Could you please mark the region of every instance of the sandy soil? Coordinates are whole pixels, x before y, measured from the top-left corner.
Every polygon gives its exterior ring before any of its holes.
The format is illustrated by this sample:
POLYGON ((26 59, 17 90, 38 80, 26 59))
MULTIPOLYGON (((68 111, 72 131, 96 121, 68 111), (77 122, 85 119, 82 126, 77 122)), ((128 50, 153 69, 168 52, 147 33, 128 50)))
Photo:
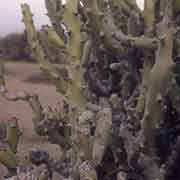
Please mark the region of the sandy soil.
MULTIPOLYGON (((60 95, 56 92, 55 87, 46 80, 39 69, 38 65, 34 64, 24 63, 9 62, 5 64, 6 70, 6 78, 7 86, 10 91, 16 92, 20 90, 24 90, 30 93, 34 93, 38 94, 43 105, 46 106, 48 105, 55 106, 61 99, 60 95)), ((39 137, 34 133, 32 123, 32 114, 31 110, 26 103, 22 102, 8 102, 1 97, 0 98, 0 121, 5 121, 11 117, 16 116, 19 120, 20 127, 23 133, 19 147, 19 154, 23 156, 27 154, 29 150, 41 148, 50 151, 55 156, 59 156, 60 150, 58 146, 48 144, 48 142, 44 139, 39 137)), ((0 166, 0 176, 1 178, 4 172, 4 168, 0 166)))

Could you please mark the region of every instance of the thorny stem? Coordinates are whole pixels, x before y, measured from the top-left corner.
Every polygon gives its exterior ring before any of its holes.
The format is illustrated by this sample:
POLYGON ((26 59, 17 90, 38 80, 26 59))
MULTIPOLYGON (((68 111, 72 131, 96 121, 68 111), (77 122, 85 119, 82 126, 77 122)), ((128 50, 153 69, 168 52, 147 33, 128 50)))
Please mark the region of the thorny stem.
POLYGON ((163 20, 159 23, 158 28, 158 35, 163 38, 159 43, 159 47, 157 51, 156 60, 156 61, 150 73, 149 80, 149 85, 146 97, 145 109, 142 129, 143 127, 143 133, 145 137, 145 142, 146 140, 148 150, 151 152, 154 142, 153 143, 154 139, 153 131, 159 124, 160 120, 162 117, 163 103, 163 99, 167 90, 167 85, 168 87, 171 77, 172 70, 173 64, 174 64, 172 59, 173 43, 173 38, 174 32, 172 22, 172 6, 173 2, 172 1, 168 1, 165 11, 165 14, 163 20))

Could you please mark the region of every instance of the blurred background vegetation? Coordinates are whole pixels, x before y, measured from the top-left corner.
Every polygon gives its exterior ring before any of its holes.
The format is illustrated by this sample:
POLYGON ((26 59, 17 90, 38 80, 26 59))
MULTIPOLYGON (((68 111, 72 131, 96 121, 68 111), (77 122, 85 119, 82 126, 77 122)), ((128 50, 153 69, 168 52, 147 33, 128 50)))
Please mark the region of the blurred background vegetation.
MULTIPOLYGON (((25 31, 24 33, 13 33, 9 34, 4 37, 0 37, 0 56, 7 60, 33 62, 35 62, 35 58, 31 52, 31 51, 27 43, 26 35, 25 31)), ((49 57, 51 62, 56 63, 60 63, 62 60, 64 56, 63 52, 49 43, 46 38, 46 35, 41 32, 39 32, 39 35, 43 45, 44 50, 46 51, 46 55, 49 57)))

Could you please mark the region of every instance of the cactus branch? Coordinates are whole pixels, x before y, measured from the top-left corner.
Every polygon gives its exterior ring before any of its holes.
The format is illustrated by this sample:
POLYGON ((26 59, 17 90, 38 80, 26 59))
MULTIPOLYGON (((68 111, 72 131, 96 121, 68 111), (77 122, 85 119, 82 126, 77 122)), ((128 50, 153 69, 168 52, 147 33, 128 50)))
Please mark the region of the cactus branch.
POLYGON ((120 43, 113 38, 113 33, 111 33, 106 25, 104 24, 103 15, 101 8, 98 4, 98 1, 96 0, 88 1, 84 0, 82 1, 85 6, 87 14, 89 18, 89 23, 93 29, 93 39, 94 37, 96 42, 99 39, 99 41, 103 43, 106 48, 113 52, 121 54, 122 52, 120 43), (100 36, 101 38, 100 40, 99 38, 100 36))
POLYGON ((141 15, 142 13, 140 9, 138 7, 135 1, 133 0, 113 0, 110 2, 114 4, 114 6, 118 7, 119 10, 121 10, 121 9, 126 13, 129 15, 131 14, 132 10, 134 10, 139 14, 141 15))
POLYGON ((15 174, 16 172, 16 168, 18 164, 17 159, 15 154, 8 149, 8 146, 7 148, 0 150, 0 161, 6 168, 7 166, 7 168, 11 174, 15 174))
POLYGON ((64 40, 60 38, 60 37, 56 32, 55 30, 54 32, 54 29, 48 26, 43 26, 43 30, 47 35, 49 42, 53 44, 57 47, 63 49, 65 49, 65 45, 64 40))
POLYGON ((48 33, 49 38, 51 42, 55 44, 59 47, 61 48, 65 46, 68 53, 70 55, 75 59, 80 61, 81 53, 81 47, 80 24, 80 20, 77 13, 78 4, 78 0, 74 0, 72 1, 68 0, 65 5, 62 6, 61 2, 59 1, 46 0, 45 2, 48 11, 48 15, 53 23, 53 26, 56 32, 56 33, 51 29, 46 27, 45 31, 48 33))
POLYGON ((21 5, 23 16, 23 21, 26 27, 28 42, 40 66, 47 76, 54 81, 55 81, 57 88, 60 92, 64 94, 66 91, 67 86, 65 81, 60 75, 58 71, 53 64, 50 63, 46 56, 40 43, 38 38, 38 34, 33 23, 33 19, 32 18, 33 16, 28 5, 27 4, 23 4, 21 5))
MULTIPOLYGON (((144 52, 144 60, 142 74, 142 84, 140 88, 140 94, 137 105, 137 112, 138 114, 142 114, 144 111, 145 103, 146 99, 145 95, 148 88, 149 76, 149 75, 154 63, 153 58, 154 60, 154 53, 153 49, 149 52, 148 53, 146 49, 144 52)), ((145 0, 144 16, 145 26, 145 35, 148 39, 149 37, 151 38, 154 33, 155 25, 155 1, 153 0, 145 0)))
POLYGON ((146 31, 151 32, 153 32, 153 29, 151 28, 154 28, 155 18, 155 1, 153 0, 145 0, 144 5, 144 16, 146 28, 146 31))
POLYGON ((87 64, 88 60, 89 60, 92 49, 92 40, 87 40, 84 46, 83 51, 82 58, 81 59, 81 63, 84 68, 87 64))
POLYGON ((80 60, 81 54, 81 42, 80 25, 80 20, 77 14, 78 2, 78 0, 68 0, 65 6, 64 18, 63 19, 68 30, 70 36, 67 41, 67 48, 69 52, 76 60, 80 60))
POLYGON ((62 4, 61 1, 57 0, 45 0, 46 10, 47 8, 48 13, 49 14, 47 14, 50 19, 55 30, 60 37, 64 40, 64 35, 63 30, 60 24, 62 20, 64 12, 64 9, 62 4))
POLYGON ((96 165, 99 165, 101 162, 105 152, 106 148, 108 144, 108 140, 111 127, 112 123, 112 113, 110 108, 106 107, 105 106, 97 115, 98 119, 97 122, 95 134, 93 146, 93 150, 92 155, 94 161, 96 165))
POLYGON ((11 151, 15 154, 16 154, 19 141, 21 134, 21 132, 18 125, 18 120, 14 117, 10 119, 8 123, 7 134, 7 142, 11 151))
POLYGON ((159 43, 159 47, 157 52, 156 61, 150 73, 149 80, 149 85, 146 98, 145 109, 143 121, 143 130, 145 137, 145 141, 147 142, 147 146, 150 150, 153 146, 154 142, 153 137, 154 139, 153 131, 159 124, 162 115, 163 105, 163 97, 166 95, 167 91, 167 87, 170 81, 171 77, 173 64, 174 64, 172 59, 173 43, 173 34, 174 36, 172 21, 172 1, 168 1, 165 12, 165 15, 162 21, 159 23, 158 28, 158 35, 164 39, 159 43))
POLYGON ((134 37, 130 35, 126 35, 123 33, 119 31, 116 35, 115 33, 114 35, 118 40, 124 44, 129 44, 135 47, 142 49, 142 48, 144 49, 148 49, 155 50, 157 47, 158 40, 156 38, 140 37, 134 37))

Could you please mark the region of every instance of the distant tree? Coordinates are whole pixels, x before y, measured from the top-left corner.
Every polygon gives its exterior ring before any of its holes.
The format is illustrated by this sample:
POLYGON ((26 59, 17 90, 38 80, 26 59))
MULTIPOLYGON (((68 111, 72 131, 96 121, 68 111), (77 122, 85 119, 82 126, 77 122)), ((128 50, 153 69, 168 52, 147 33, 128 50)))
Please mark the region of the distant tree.
MULTIPOLYGON (((29 46, 27 41, 26 34, 24 33, 11 33, 13 34, 8 34, 7 36, 0 38, 0 52, 3 56, 11 59, 12 60, 17 60, 19 61, 24 60, 28 62, 28 61, 32 61, 35 62, 35 58, 29 46)), ((58 62, 62 60, 63 59, 63 55, 62 50, 61 50, 50 43, 49 42, 47 39, 47 37, 43 32, 39 32, 39 38, 41 39, 42 45, 48 56, 51 62, 58 62)))
POLYGON ((0 50, 3 55, 13 59, 16 60, 16 59, 20 60, 22 59, 29 58, 30 53, 30 49, 28 47, 26 37, 24 33, 21 34, 17 33, 12 33, 0 39, 0 50))

